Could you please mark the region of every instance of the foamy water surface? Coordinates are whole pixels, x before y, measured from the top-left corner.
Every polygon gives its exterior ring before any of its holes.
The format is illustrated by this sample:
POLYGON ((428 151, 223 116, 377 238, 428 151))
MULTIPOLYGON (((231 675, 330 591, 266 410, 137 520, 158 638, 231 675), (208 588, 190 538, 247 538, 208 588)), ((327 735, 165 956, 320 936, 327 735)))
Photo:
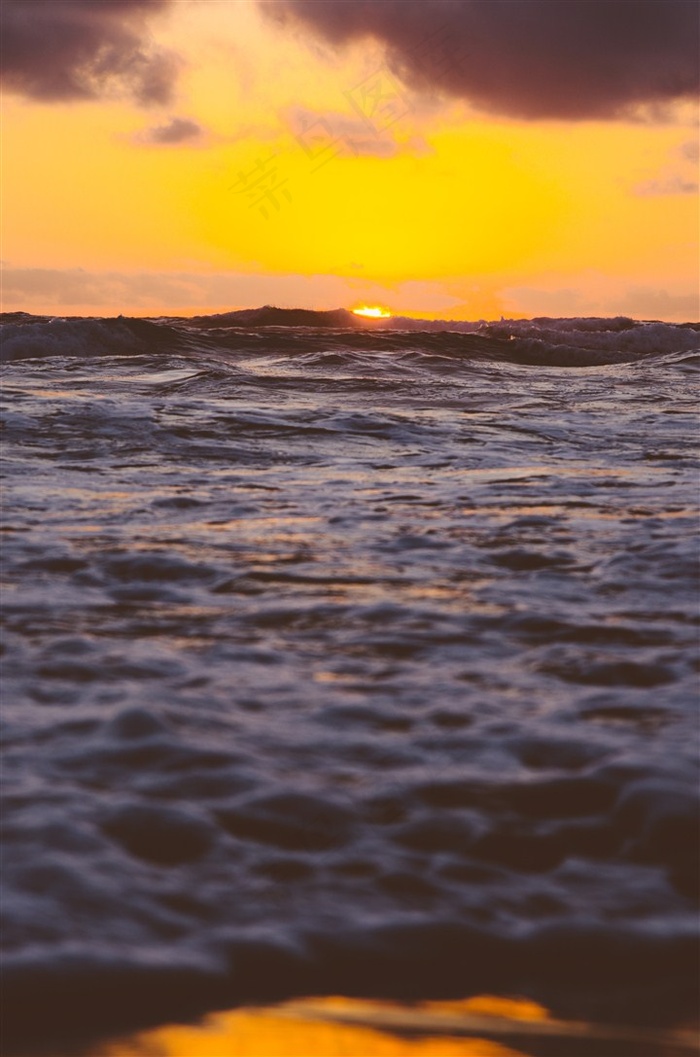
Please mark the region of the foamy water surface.
POLYGON ((504 324, 468 333, 240 328, 172 321, 53 321, 16 316, 6 322, 4 380, 4 777, 3 958, 13 1040, 127 1027, 250 1000, 325 993, 434 998, 489 991, 530 996, 565 1016, 639 1023, 678 1023, 694 1011, 697 912, 697 470, 694 458, 698 329, 597 321, 504 324))

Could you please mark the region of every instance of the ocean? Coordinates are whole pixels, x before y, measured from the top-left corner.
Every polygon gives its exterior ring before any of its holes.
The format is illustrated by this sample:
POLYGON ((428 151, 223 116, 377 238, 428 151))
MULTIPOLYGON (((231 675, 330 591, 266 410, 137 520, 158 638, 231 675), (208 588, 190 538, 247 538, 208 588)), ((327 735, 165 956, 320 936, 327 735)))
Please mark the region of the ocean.
POLYGON ((265 310, 191 319, 59 319, 6 313, 3 323, 3 954, 6 1039, 18 1050, 164 1022, 242 1003, 324 993, 419 1000, 490 993, 531 997, 561 1017, 636 1025, 678 1025, 697 1015, 698 778, 697 401, 700 325, 596 319, 546 319, 463 325, 394 320, 362 325, 345 315, 265 310))

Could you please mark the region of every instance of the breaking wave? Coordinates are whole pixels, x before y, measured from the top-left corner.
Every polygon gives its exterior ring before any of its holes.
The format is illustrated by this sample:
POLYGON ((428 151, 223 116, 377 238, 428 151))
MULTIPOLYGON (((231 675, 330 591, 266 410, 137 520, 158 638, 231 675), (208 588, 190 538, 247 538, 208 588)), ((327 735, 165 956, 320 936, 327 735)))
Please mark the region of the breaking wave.
POLYGON ((61 356, 141 355, 156 352, 217 352, 255 351, 256 344, 268 353, 272 345, 282 356, 333 350, 340 354, 400 352, 444 356, 466 362, 488 360, 546 366, 579 367, 638 361, 646 357, 700 350, 700 324, 639 323, 625 318, 606 320, 539 320, 476 324, 426 322, 399 318, 368 327, 343 309, 329 314, 293 310, 260 309, 192 319, 150 320, 120 317, 111 319, 34 317, 21 313, 4 315, 0 337, 3 361, 61 356))

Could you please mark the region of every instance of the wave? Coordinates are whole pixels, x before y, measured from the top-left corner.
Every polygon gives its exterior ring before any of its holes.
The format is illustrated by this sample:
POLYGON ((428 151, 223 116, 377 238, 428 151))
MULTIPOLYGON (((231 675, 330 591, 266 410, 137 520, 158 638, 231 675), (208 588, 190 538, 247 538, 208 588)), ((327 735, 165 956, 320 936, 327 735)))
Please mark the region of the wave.
POLYGON ((535 341, 557 345, 563 338, 567 346, 583 349, 637 355, 696 350, 700 345, 700 324, 671 324, 660 322, 637 322, 623 318, 608 320, 591 320, 581 319, 510 321, 487 325, 485 332, 497 337, 508 337, 517 341, 535 341))
POLYGON ((220 314, 197 316, 191 318, 190 323, 197 325, 205 325, 209 327, 225 327, 233 325, 248 327, 263 327, 274 326, 324 328, 341 328, 358 329, 369 324, 355 314, 343 308, 335 310, 324 311, 301 309, 285 309, 267 305, 254 309, 236 310, 220 314))
POLYGON ((6 1052, 85 1053, 72 1041, 230 1005, 322 993, 425 999, 484 993, 519 994, 575 1020, 664 1026, 686 1021, 697 1012, 698 793, 696 739, 696 402, 687 375, 700 328, 626 319, 353 322, 265 309, 194 319, 5 317, 3 437, 3 659, 5 765, 3 795, 2 950, 6 1052))
POLYGON ((2 323, 0 338, 3 361, 61 356, 91 357, 95 356, 147 354, 161 351, 176 351, 185 344, 186 335, 174 328, 144 319, 121 317, 114 318, 66 318, 26 317, 20 320, 14 318, 2 323))
POLYGON ((395 353, 450 359, 451 363, 485 361, 552 367, 585 367, 637 361, 652 356, 700 351, 700 324, 677 324, 635 321, 622 316, 609 319, 547 319, 462 322, 410 319, 403 317, 368 322, 343 309, 327 312, 267 307, 192 318, 165 317, 148 319, 126 317, 106 318, 52 318, 16 312, 2 316, 0 336, 2 361, 57 357, 131 356, 170 353, 189 354, 207 352, 256 354, 273 352, 281 356, 334 352, 343 357, 358 353, 395 353))

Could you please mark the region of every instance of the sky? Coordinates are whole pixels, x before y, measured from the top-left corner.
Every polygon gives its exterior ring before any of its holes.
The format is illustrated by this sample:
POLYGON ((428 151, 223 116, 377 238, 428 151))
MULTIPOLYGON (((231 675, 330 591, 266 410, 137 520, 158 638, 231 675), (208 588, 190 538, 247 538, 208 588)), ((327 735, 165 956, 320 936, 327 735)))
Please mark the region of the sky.
POLYGON ((699 319, 698 172, 698 5, 692 0, 26 0, 2 0, 2 308, 58 315, 188 315, 270 304, 325 309, 376 303, 398 314, 453 319, 603 315, 682 321, 699 319))

